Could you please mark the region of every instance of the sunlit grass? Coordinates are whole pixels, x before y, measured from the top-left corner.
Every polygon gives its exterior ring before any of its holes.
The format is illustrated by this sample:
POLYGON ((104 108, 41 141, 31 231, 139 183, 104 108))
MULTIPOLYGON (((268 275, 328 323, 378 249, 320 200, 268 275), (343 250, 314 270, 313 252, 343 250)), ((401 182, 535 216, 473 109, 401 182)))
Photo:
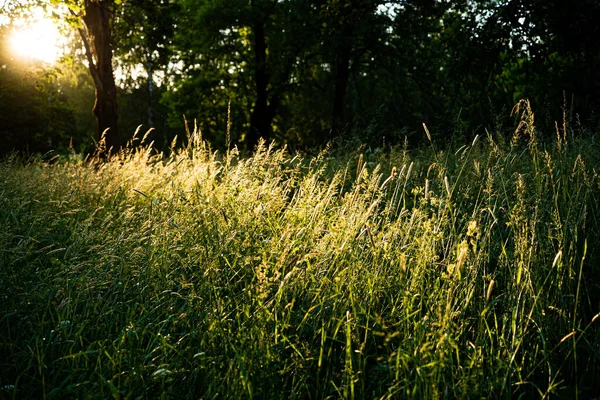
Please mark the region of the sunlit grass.
POLYGON ((535 398, 553 394, 584 397, 600 390, 598 247, 599 149, 594 136, 577 139, 561 135, 554 145, 544 147, 529 137, 501 146, 491 136, 481 137, 457 150, 440 151, 433 147, 412 152, 400 148, 384 153, 364 150, 323 152, 317 158, 296 156, 262 146, 251 158, 241 158, 235 151, 222 155, 209 151, 196 134, 187 147, 166 157, 142 148, 126 150, 109 162, 72 160, 48 165, 38 161, 25 165, 9 160, 0 165, 0 285, 0 394, 9 398, 157 398, 511 398, 525 393, 535 398))

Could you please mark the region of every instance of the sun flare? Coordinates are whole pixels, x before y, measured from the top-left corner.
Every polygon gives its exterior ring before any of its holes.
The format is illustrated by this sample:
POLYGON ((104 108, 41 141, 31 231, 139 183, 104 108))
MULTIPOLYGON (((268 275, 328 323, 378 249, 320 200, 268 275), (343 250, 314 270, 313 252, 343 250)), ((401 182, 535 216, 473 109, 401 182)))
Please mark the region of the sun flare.
POLYGON ((50 19, 40 16, 36 16, 35 19, 28 21, 22 20, 17 22, 10 38, 11 47, 16 56, 20 58, 40 60, 49 64, 54 64, 60 57, 63 53, 63 44, 64 40, 55 23, 50 19))

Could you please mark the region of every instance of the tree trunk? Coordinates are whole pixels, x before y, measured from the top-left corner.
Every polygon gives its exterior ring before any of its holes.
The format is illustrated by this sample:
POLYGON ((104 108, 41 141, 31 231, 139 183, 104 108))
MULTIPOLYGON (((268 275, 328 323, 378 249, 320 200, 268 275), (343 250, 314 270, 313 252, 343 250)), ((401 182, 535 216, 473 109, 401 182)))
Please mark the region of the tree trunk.
POLYGON ((270 140, 272 118, 270 118, 267 89, 269 81, 266 58, 267 49, 264 25, 262 21, 254 22, 253 29, 253 37, 254 41, 253 46, 255 62, 255 74, 256 96, 254 107, 251 114, 250 127, 246 140, 247 149, 252 150, 256 145, 261 137, 267 141, 270 140))
POLYGON ((147 57, 147 68, 148 80, 147 84, 148 96, 148 102, 147 121, 150 129, 154 127, 153 116, 153 91, 154 87, 153 80, 153 64, 152 59, 150 54, 148 52, 147 57))
POLYGON ((111 13, 110 7, 113 2, 109 0, 85 0, 84 5, 85 13, 83 17, 84 27, 79 31, 85 46, 90 71, 95 85, 96 99, 93 112, 97 120, 97 137, 99 141, 104 140, 104 147, 99 149, 100 153, 104 156, 110 153, 116 153, 120 148, 120 143, 117 125, 118 113, 116 87, 113 73, 112 58, 112 34, 110 25, 111 13))
MULTIPOLYGON (((345 105, 350 72, 351 47, 350 43, 343 43, 335 56, 334 65, 334 95, 332 113, 331 138, 336 137, 342 134, 345 126, 345 105)), ((342 38, 343 41, 351 41, 351 33, 342 38)))

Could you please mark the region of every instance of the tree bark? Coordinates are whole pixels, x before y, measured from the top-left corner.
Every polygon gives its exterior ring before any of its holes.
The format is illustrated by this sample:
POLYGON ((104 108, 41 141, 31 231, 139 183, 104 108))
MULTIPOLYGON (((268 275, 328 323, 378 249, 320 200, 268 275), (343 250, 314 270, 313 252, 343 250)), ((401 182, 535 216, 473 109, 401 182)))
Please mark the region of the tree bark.
POLYGON ((148 52, 147 57, 147 65, 148 83, 147 81, 148 99, 147 121, 150 129, 154 127, 153 114, 153 91, 154 87, 153 78, 153 64, 151 55, 148 52))
POLYGON ((251 114, 250 125, 250 129, 246 138, 246 145, 248 150, 253 150, 261 137, 267 141, 271 140, 272 122, 275 114, 269 104, 268 94, 269 76, 267 69, 267 48, 264 25, 262 21, 253 23, 253 37, 254 41, 253 45, 255 64, 255 72, 256 100, 251 114))
MULTIPOLYGON (((350 72, 351 47, 349 43, 344 43, 336 54, 334 62, 334 82, 335 82, 332 114, 331 137, 336 137, 342 134, 345 126, 345 105, 350 72)), ((350 40, 351 36, 349 37, 345 37, 344 40, 350 40)))
POLYGON ((112 17, 110 7, 114 1, 108 0, 85 0, 84 5, 83 28, 79 30, 85 47, 90 72, 95 85, 96 99, 93 112, 97 120, 97 138, 99 142, 104 141, 104 148, 98 149, 103 156, 116 153, 120 148, 120 143, 117 125, 118 115, 117 96, 112 63, 112 33, 110 23, 112 17))

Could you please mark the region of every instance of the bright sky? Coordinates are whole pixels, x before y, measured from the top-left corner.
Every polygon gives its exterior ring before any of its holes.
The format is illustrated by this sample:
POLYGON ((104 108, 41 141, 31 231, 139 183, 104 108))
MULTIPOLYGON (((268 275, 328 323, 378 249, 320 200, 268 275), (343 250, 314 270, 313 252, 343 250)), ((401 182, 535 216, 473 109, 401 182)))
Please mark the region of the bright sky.
POLYGON ((31 19, 18 19, 13 22, 14 30, 11 32, 9 40, 15 57, 26 59, 33 59, 42 61, 51 64, 55 63, 63 53, 63 48, 66 44, 66 40, 60 32, 58 27, 52 19, 47 17, 41 7, 33 10, 31 19))

